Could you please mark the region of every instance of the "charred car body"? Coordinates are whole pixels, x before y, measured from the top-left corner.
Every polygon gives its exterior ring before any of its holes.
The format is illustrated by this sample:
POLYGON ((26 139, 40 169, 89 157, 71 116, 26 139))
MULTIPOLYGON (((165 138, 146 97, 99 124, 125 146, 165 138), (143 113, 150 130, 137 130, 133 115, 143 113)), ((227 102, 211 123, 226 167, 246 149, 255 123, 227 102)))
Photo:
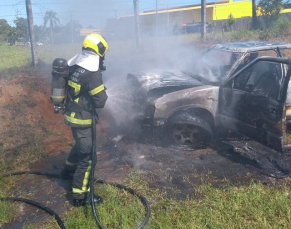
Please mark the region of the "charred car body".
POLYGON ((190 145, 194 146, 211 140, 217 134, 217 130, 226 129, 242 134, 279 151, 283 151, 289 147, 286 141, 286 125, 291 118, 290 106, 288 88, 290 76, 290 64, 291 44, 259 42, 247 42, 245 43, 236 43, 220 44, 212 46, 204 52, 191 72, 182 72, 154 74, 128 74, 128 80, 134 87, 136 103, 140 113, 137 119, 143 127, 156 131, 162 130, 163 135, 172 141, 182 145, 190 145))

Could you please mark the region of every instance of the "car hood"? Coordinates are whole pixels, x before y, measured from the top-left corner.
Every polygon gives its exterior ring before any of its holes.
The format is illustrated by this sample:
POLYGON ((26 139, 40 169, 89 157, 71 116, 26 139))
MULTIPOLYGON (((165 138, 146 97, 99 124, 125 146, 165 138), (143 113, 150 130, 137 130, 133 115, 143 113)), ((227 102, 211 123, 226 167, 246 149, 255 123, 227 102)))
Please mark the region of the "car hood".
POLYGON ((180 87, 182 89, 193 87, 200 86, 204 85, 202 83, 188 75, 181 72, 161 72, 163 73, 159 73, 141 74, 142 73, 134 74, 128 74, 128 80, 131 80, 143 88, 148 92, 155 89, 168 88, 166 87, 172 88, 176 88, 178 91, 180 87))

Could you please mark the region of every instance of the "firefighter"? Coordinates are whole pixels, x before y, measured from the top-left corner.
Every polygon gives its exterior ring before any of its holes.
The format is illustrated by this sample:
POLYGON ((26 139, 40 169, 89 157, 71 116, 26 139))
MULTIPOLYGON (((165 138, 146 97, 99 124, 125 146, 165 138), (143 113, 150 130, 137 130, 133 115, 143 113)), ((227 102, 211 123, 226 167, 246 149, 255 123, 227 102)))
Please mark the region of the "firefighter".
MULTIPOLYGON (((64 117, 64 121, 66 125, 70 126, 75 143, 70 152, 63 169, 61 172, 61 179, 68 179, 73 178, 72 183, 72 201, 74 206, 83 206, 90 203, 88 190, 90 170, 92 163, 91 157, 92 143, 92 118, 94 118, 98 122, 97 108, 103 108, 107 99, 107 95, 105 89, 102 79, 102 71, 106 69, 103 65, 104 57, 108 47, 106 40, 99 34, 94 33, 85 37, 83 41, 82 52, 76 55, 68 61, 69 73, 67 84, 67 91, 64 117), (94 112, 94 116, 92 117, 92 111, 94 112)), ((102 202, 102 198, 98 196, 94 196, 94 202, 98 203, 102 202)))

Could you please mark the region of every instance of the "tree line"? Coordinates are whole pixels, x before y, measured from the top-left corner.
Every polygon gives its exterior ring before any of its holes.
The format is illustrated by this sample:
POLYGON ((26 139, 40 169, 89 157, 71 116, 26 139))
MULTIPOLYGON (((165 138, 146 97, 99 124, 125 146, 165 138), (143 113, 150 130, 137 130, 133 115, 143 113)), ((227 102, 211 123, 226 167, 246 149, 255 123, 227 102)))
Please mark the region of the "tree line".
MULTIPOLYGON (((57 43, 72 42, 77 39, 78 39, 79 35, 79 31, 82 27, 78 21, 71 20, 67 23, 65 25, 61 25, 59 18, 57 16, 56 12, 52 11, 47 11, 43 19, 43 25, 34 25, 36 41, 48 44, 49 43, 57 43)), ((17 42, 29 42, 29 38, 27 18, 17 17, 13 22, 14 26, 9 25, 5 19, 0 19, 0 43, 5 43, 14 44, 17 42)))

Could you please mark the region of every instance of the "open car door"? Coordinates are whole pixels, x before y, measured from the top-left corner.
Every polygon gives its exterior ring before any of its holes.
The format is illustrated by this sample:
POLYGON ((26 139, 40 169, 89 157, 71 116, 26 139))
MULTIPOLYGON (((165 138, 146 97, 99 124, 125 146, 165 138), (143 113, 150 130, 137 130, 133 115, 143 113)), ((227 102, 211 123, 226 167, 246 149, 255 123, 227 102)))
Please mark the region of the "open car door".
POLYGON ((219 97, 218 120, 223 126, 235 132, 242 134, 276 150, 282 152, 287 146, 285 138, 286 134, 286 122, 285 118, 286 108, 285 104, 288 85, 291 71, 290 69, 291 59, 287 58, 273 57, 261 57, 254 60, 247 65, 224 82, 220 89, 219 97))

